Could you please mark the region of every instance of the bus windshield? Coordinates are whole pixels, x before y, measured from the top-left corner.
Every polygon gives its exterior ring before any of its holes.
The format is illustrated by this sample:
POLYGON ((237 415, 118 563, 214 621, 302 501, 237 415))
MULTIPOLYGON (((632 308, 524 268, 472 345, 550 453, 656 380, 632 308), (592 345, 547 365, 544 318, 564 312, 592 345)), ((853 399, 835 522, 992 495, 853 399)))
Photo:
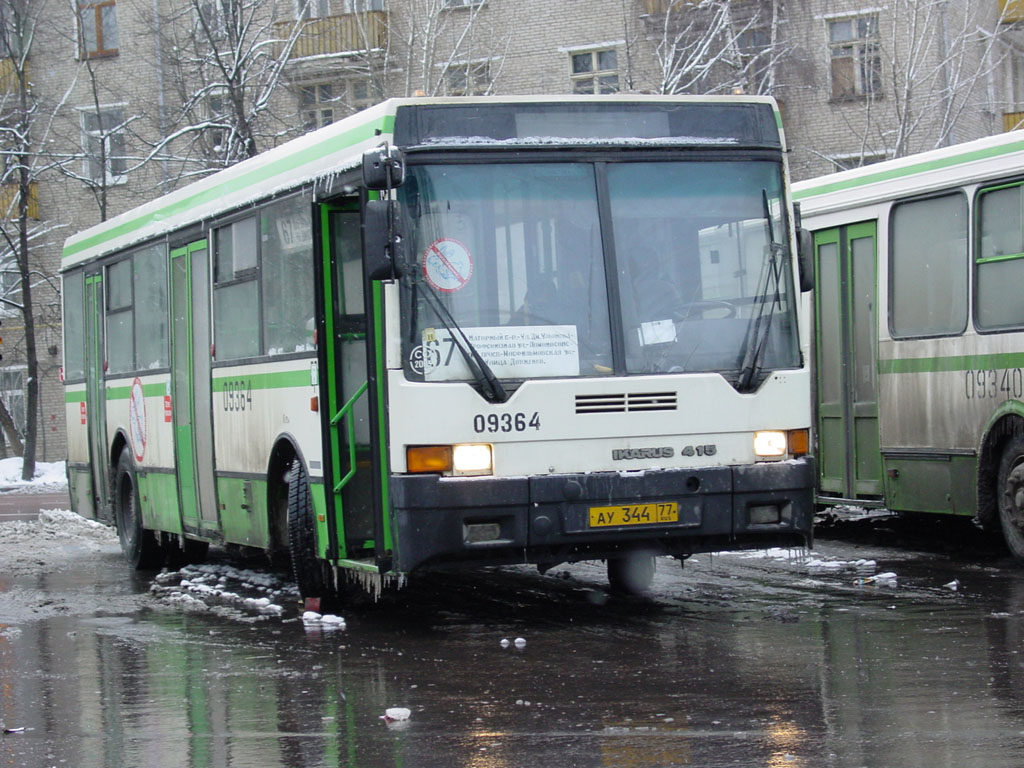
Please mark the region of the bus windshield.
POLYGON ((500 380, 717 371, 735 380, 755 343, 760 370, 800 367, 788 248, 776 241, 786 242, 781 165, 775 161, 706 161, 571 163, 564 162, 412 165, 400 195, 408 221, 407 264, 402 277, 403 356, 408 377, 428 381, 472 381, 473 375, 453 335, 453 321, 500 380))

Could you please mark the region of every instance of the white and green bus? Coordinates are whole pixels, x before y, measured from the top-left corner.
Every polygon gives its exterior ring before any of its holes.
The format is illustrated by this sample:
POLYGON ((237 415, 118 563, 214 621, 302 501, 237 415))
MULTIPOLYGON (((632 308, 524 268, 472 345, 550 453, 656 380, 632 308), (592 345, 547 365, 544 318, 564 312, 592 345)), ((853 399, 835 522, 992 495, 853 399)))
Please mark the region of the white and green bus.
POLYGON ((66 403, 71 497, 79 514, 116 524, 127 559, 139 569, 202 555, 209 542, 288 555, 304 596, 329 594, 347 578, 379 583, 420 569, 604 559, 614 586, 649 581, 655 555, 772 545, 804 546, 811 537, 814 470, 806 451, 811 417, 808 349, 802 336, 795 234, 779 113, 770 98, 565 97, 390 100, 204 179, 69 238, 63 253, 66 403))
POLYGON ((816 270, 816 434, 820 503, 886 507, 900 512, 930 512, 974 516, 983 527, 1002 531, 1014 556, 1024 560, 1024 290, 1024 134, 1014 132, 794 184, 805 227, 812 231, 816 270))

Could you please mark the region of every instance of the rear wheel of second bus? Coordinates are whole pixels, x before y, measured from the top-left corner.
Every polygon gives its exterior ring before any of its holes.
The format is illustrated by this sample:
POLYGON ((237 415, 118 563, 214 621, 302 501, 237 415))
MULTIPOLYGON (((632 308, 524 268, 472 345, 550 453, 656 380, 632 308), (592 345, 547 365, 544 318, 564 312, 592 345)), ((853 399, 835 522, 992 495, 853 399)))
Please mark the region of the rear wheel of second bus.
POLYGON ((998 472, 999 512, 1000 520, 1005 540, 1014 557, 1024 561, 1024 435, 1015 435, 1004 449, 998 472))
POLYGON ((289 473, 288 490, 288 547, 294 577, 302 597, 329 597, 329 586, 324 562, 317 557, 314 515, 308 477, 302 462, 296 458, 289 473))

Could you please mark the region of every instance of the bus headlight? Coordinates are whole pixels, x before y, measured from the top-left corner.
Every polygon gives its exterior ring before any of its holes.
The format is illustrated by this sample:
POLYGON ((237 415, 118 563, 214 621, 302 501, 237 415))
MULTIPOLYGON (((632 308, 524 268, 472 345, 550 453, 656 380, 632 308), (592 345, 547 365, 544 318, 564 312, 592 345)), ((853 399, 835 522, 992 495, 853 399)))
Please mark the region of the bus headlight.
POLYGON ((490 444, 460 444, 458 445, 410 446, 406 449, 407 471, 414 473, 429 473, 463 475, 487 475, 493 472, 492 450, 490 444))
POLYGON ((787 437, 785 432, 772 430, 754 432, 754 448, 756 456, 767 458, 784 456, 787 452, 787 437))
POLYGON ((453 472, 458 475, 473 475, 492 474, 493 465, 491 445, 487 444, 462 444, 453 446, 453 472))

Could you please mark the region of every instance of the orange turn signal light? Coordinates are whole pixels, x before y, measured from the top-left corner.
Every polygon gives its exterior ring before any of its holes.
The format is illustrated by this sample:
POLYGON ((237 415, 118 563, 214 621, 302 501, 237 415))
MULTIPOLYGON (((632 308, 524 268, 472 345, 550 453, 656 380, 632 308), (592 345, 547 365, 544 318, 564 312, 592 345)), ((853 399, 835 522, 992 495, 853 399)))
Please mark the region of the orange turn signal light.
POLYGON ((809 432, 807 429, 789 430, 788 437, 788 441, 789 451, 792 456, 801 456, 809 453, 809 432))
POLYGON ((448 445, 440 446, 407 446, 407 471, 414 473, 440 473, 452 471, 453 455, 452 446, 448 445))

